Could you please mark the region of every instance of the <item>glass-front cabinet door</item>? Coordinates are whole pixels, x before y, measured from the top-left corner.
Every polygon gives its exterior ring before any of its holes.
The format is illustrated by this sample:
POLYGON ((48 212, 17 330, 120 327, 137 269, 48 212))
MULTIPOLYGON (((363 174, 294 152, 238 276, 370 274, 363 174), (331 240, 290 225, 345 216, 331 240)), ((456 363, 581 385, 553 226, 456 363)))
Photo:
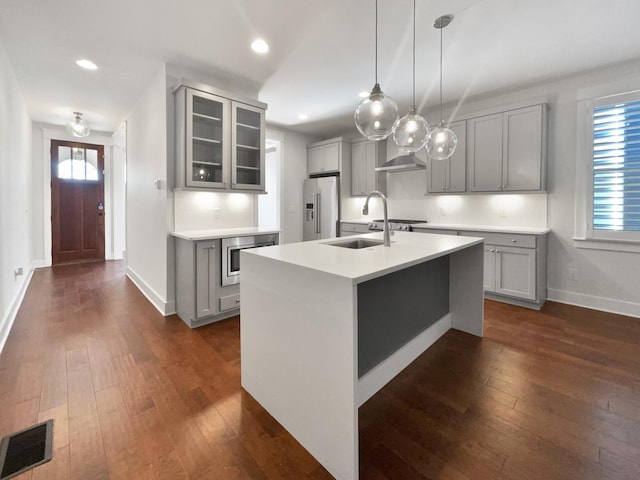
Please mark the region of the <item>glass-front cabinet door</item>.
POLYGON ((185 177, 187 186, 215 188, 226 188, 228 184, 228 176, 225 159, 229 158, 229 126, 230 102, 226 99, 210 94, 189 89, 186 93, 186 168, 185 177))
POLYGON ((264 190, 265 142, 265 125, 264 110, 236 102, 232 102, 232 154, 231 158, 232 182, 232 189, 255 190, 264 190))

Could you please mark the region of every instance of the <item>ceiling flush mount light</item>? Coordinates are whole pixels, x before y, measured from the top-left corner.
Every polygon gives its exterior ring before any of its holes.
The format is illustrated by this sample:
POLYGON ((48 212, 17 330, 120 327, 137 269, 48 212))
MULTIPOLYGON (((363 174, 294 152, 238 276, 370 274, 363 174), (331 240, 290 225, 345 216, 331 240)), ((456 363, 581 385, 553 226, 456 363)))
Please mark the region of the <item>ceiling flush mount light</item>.
POLYGON ((376 0, 375 5, 375 84, 369 95, 360 102, 355 111, 354 118, 356 126, 360 133, 368 139, 376 141, 386 139, 392 132, 393 126, 398 118, 398 108, 396 103, 391 97, 384 95, 378 82, 377 54, 378 4, 376 0))
POLYGON ((76 64, 82 68, 89 70, 95 70, 99 67, 93 62, 89 60, 86 59, 76 60, 76 64))
POLYGON ((74 121, 67 123, 66 127, 68 132, 72 135, 76 137, 85 137, 90 134, 91 130, 87 122, 82 119, 82 113, 78 112, 73 112, 75 117, 74 121))
POLYGON ((307 114, 302 113, 298 115, 298 119, 301 120, 307 120, 309 118, 307 114))
POLYGON ((413 79, 412 102, 411 108, 407 114, 396 122, 393 127, 393 138, 395 142, 400 148, 400 150, 408 153, 417 151, 424 147, 427 140, 427 135, 429 132, 429 127, 427 121, 421 116, 416 113, 415 100, 415 16, 416 2, 414 0, 413 5, 413 79))
POLYGON ((257 38, 259 39, 255 39, 251 44, 251 47, 254 52, 262 54, 267 53, 269 50, 269 45, 263 39, 257 38))
POLYGON ((440 31, 440 122, 438 126, 430 131, 427 138, 426 147, 427 152, 430 157, 435 160, 446 160, 452 156, 457 146, 457 138, 454 132, 445 126, 443 122, 442 107, 442 53, 443 49, 442 45, 443 29, 450 24, 453 19, 453 15, 445 15, 436 19, 433 26, 440 31))

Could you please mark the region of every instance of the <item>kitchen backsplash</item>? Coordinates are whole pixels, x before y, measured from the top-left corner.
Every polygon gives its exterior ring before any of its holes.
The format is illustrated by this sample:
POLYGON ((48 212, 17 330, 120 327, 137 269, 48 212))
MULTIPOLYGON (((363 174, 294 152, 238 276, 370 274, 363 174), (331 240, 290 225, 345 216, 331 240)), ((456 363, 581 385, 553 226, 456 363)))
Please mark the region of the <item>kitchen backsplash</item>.
MULTIPOLYGON (((544 193, 526 194, 495 194, 425 195, 426 185, 425 173, 416 172, 404 172, 400 173, 387 174, 387 190, 389 201, 389 218, 424 219, 432 223, 504 226, 521 226, 541 228, 547 228, 547 207, 548 195, 544 193)), ((350 219, 368 219, 381 218, 382 208, 376 208, 367 216, 358 214, 350 219)), ((354 204, 363 204, 365 199, 352 199, 354 204)), ((351 208, 352 212, 360 212, 358 208, 351 208)))
POLYGON ((186 191, 175 191, 174 196, 174 231, 181 231, 249 227, 256 225, 256 195, 251 194, 239 193, 198 192, 186 191))

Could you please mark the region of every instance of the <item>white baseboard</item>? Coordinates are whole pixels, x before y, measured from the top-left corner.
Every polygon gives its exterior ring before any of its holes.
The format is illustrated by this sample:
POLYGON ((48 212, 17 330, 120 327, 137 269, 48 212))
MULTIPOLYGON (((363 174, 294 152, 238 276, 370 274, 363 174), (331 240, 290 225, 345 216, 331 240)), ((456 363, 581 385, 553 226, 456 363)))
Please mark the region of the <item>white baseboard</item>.
POLYGON ((37 260, 32 260, 32 262, 31 266, 33 270, 40 268, 50 267, 52 263, 47 263, 47 261, 43 259, 35 259, 37 260))
POLYGON ((553 301, 612 313, 636 317, 640 318, 640 303, 631 302, 603 297, 589 295, 551 288, 547 288, 547 299, 553 301))
POLYGON ((33 269, 29 269, 13 300, 10 305, 6 315, 0 319, 0 354, 3 349, 15 319, 33 275, 33 269))
POLYGON ((165 316, 171 315, 175 313, 175 301, 168 302, 163 298, 134 272, 129 266, 127 266, 126 275, 161 314, 165 316))

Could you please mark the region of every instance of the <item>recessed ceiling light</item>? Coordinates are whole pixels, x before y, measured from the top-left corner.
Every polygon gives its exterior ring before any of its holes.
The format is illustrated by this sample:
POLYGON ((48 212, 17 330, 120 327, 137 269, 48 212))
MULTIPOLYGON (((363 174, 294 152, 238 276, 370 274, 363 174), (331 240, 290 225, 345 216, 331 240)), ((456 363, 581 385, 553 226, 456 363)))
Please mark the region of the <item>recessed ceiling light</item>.
POLYGON ((260 39, 255 39, 251 44, 251 48, 257 53, 264 53, 268 52, 269 48, 269 45, 264 40, 260 39))
POLYGON ((368 91, 362 91, 359 93, 359 97, 361 98, 365 98, 369 96, 370 94, 370 92, 368 91))
POLYGON ((88 70, 95 70, 98 68, 96 64, 89 60, 85 59, 81 59, 81 60, 76 61, 76 64, 81 67, 88 70))
POLYGON ((308 115, 303 113, 304 114, 299 114, 298 117, 299 120, 307 120, 309 118, 308 115))

